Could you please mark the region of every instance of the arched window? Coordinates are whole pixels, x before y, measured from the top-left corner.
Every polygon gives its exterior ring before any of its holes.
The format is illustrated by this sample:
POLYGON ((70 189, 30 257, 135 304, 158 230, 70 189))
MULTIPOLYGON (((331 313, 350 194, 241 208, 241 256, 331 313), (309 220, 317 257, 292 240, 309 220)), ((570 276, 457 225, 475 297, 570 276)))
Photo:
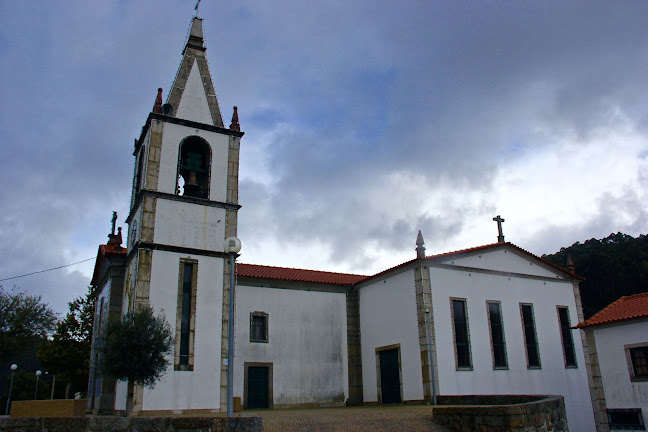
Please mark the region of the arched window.
POLYGON ((143 170, 144 166, 145 148, 143 147, 140 151, 138 156, 136 174, 135 188, 134 193, 137 194, 141 188, 143 184, 143 170))
POLYGON ((195 136, 191 136, 184 139, 180 145, 177 186, 177 194, 192 197, 209 199, 209 187, 211 160, 211 149, 208 143, 202 138, 195 136))

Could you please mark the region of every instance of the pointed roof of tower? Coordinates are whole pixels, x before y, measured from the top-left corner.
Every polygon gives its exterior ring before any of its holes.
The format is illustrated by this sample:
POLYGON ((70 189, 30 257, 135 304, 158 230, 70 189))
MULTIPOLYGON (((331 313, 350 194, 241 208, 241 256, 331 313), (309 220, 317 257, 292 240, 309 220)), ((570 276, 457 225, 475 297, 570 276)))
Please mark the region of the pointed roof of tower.
POLYGON ((182 52, 183 58, 174 80, 167 102, 172 105, 175 117, 220 127, 224 127, 221 113, 213 85, 205 53, 206 49, 203 38, 202 18, 193 17, 189 34, 184 48, 182 52))

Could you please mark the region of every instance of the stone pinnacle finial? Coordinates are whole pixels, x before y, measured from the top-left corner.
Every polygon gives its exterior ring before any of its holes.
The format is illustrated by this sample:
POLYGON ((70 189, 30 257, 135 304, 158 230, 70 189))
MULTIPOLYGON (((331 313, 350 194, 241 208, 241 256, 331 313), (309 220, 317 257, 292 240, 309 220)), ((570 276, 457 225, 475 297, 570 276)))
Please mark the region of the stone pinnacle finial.
POLYGON ((568 254, 567 259, 567 267, 568 271, 575 274, 575 265, 572 258, 571 254, 568 254))
POLYGON ((120 226, 118 229, 118 234, 115 234, 115 229, 117 217, 117 212, 113 211, 113 215, 111 221, 111 232, 108 236, 109 240, 108 240, 107 244, 110 245, 120 246, 122 242, 122 236, 121 232, 122 228, 120 226))
POLYGON ((163 90, 162 88, 158 88, 158 92, 153 109, 154 114, 155 113, 162 114, 162 94, 163 90))
POLYGON ((237 109, 238 109, 237 106, 234 106, 233 109, 232 122, 231 120, 230 128, 231 130, 235 130, 240 131, 240 127, 237 109))
POLYGON ((418 232, 416 243, 417 247, 416 248, 417 255, 417 259, 420 259, 425 258, 425 252, 426 248, 424 246, 424 242, 422 234, 420 230, 418 232))

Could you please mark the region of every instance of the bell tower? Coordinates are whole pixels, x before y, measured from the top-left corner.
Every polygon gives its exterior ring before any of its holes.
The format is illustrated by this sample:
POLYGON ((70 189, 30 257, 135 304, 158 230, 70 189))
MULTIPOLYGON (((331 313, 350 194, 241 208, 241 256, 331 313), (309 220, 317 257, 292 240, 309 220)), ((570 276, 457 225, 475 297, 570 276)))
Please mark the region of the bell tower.
POLYGON ((134 148, 135 164, 130 211, 127 220, 129 227, 123 309, 131 309, 140 304, 151 304, 157 313, 163 311, 168 322, 175 327, 176 341, 173 363, 153 389, 141 388, 135 390, 133 412, 156 410, 196 410, 225 411, 227 380, 227 334, 229 298, 229 262, 224 251, 224 239, 237 233, 239 148, 241 136, 236 106, 229 129, 224 126, 207 61, 201 19, 194 16, 182 56, 182 60, 166 102, 162 103, 163 90, 159 89, 152 111, 149 115, 134 148))

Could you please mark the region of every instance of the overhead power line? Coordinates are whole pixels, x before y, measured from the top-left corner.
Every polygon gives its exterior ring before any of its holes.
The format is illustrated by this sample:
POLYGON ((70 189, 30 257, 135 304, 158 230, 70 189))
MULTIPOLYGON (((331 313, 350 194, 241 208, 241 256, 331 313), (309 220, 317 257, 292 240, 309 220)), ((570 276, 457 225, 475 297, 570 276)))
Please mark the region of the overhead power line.
POLYGON ((91 257, 91 258, 86 259, 76 262, 56 267, 48 269, 33 272, 17 276, 10 277, 8 278, 0 279, 0 282, 15 279, 24 277, 36 274, 47 272, 75 265, 95 259, 95 257, 91 257))

